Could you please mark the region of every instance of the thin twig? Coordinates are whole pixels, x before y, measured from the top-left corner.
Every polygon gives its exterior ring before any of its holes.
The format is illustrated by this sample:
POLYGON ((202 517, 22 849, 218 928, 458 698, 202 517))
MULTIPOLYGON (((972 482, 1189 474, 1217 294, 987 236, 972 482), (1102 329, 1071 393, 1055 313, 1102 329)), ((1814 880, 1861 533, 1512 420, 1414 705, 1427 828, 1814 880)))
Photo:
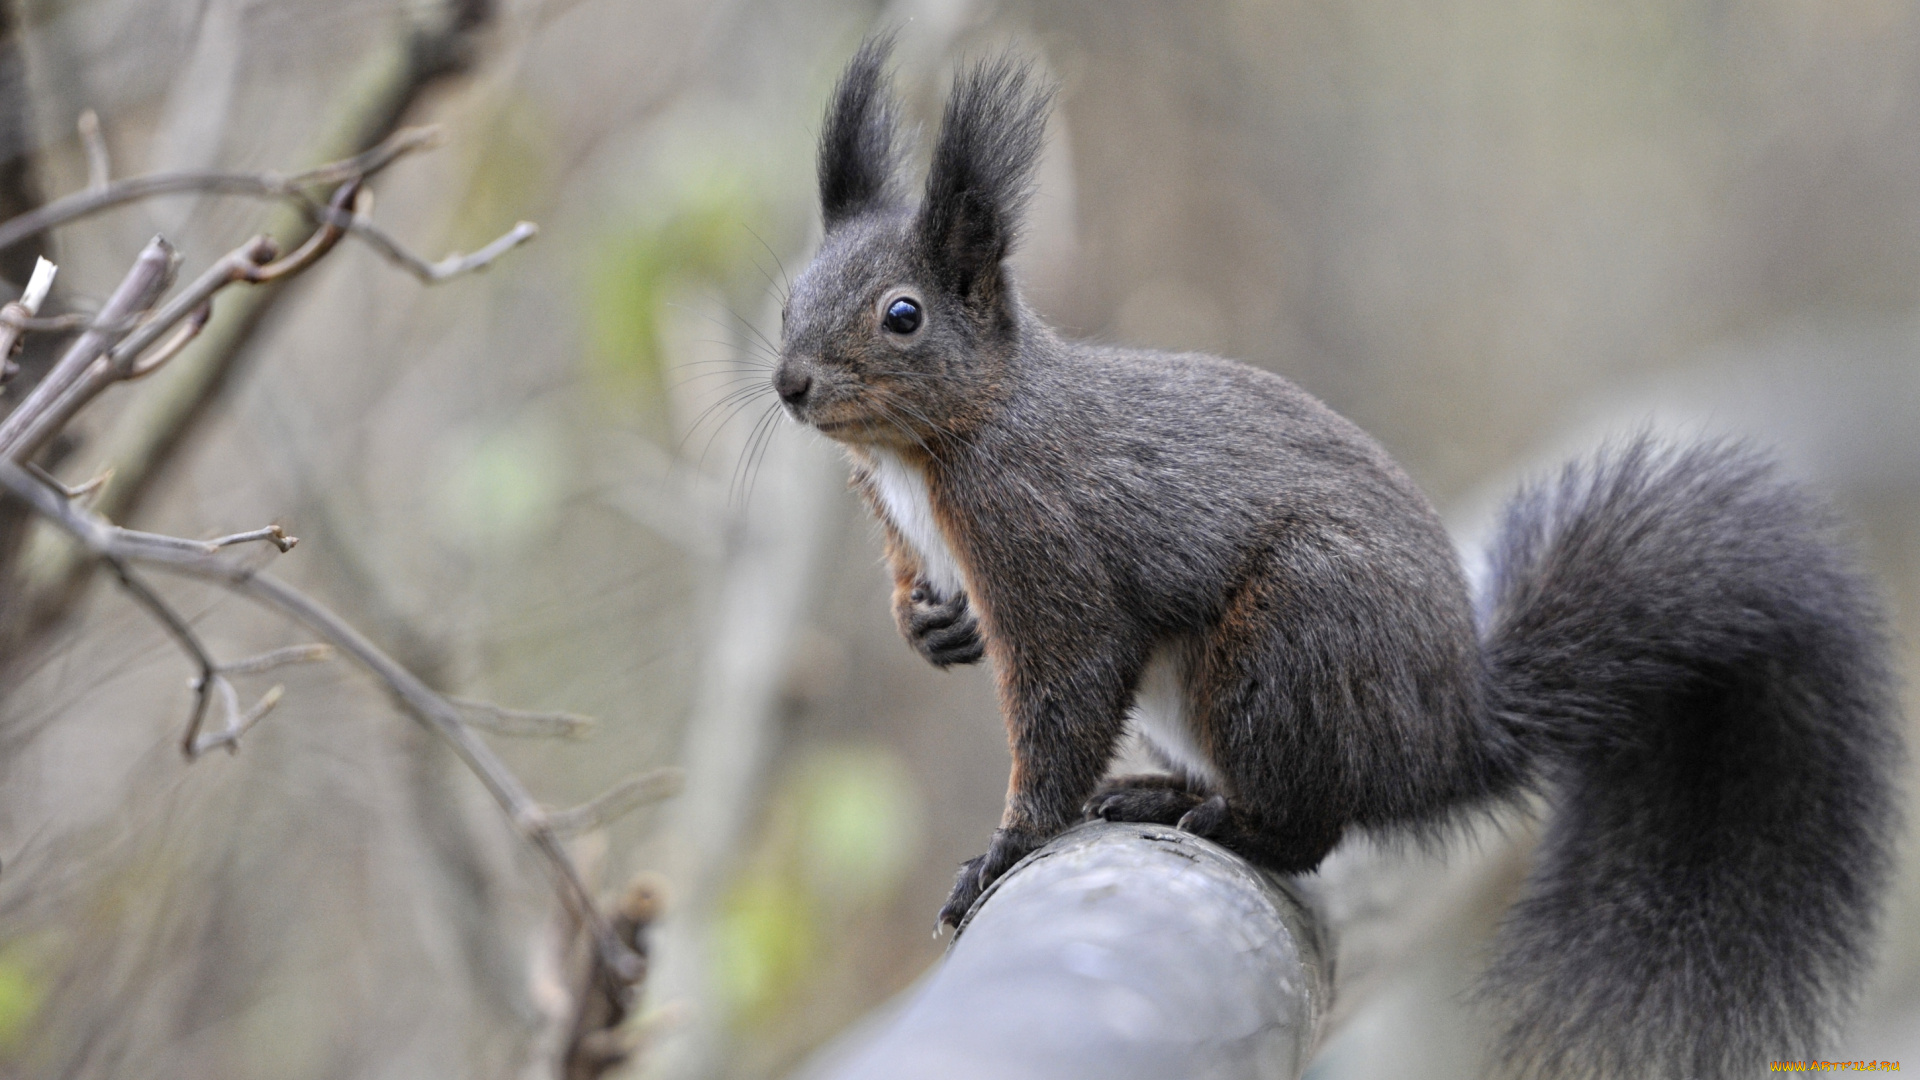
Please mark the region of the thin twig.
POLYGON ((260 528, 207 540, 193 540, 167 535, 120 529, 124 537, 136 542, 186 552, 201 554, 212 554, 227 546, 264 540, 271 543, 283 553, 291 550, 298 544, 298 538, 288 535, 280 525, 271 525, 260 528))
POLYGON ((112 473, 110 469, 102 472, 78 486, 70 486, 65 484, 34 462, 28 461, 25 466, 33 475, 54 488, 70 500, 81 499, 99 490, 111 479, 112 473))
POLYGON ((0 308, 0 385, 11 378, 18 369, 11 358, 28 324, 38 312, 50 291, 58 267, 43 257, 38 259, 22 297, 0 308))
POLYGON ((665 767, 627 779, 589 802, 567 810, 551 812, 548 816, 549 827, 564 838, 606 826, 633 811, 675 796, 684 789, 685 771, 676 767, 665 767))
POLYGON ((206 735, 190 736, 185 747, 186 756, 191 761, 216 748, 225 747, 230 753, 237 754, 241 737, 271 711, 284 696, 284 686, 274 685, 249 709, 241 710, 237 691, 229 680, 216 674, 213 683, 225 708, 226 723, 222 731, 206 735))
POLYGON ((218 675, 217 665, 185 620, 156 593, 131 571, 125 560, 103 555, 103 559, 114 571, 124 590, 149 611, 189 655, 200 669, 199 675, 191 682, 197 696, 182 744, 183 750, 190 759, 196 755, 196 748, 206 712, 218 675))
MULTIPOLYGON (((178 194, 222 194, 282 201, 293 204, 314 224, 343 230, 364 239, 377 253, 430 285, 482 269, 537 234, 537 226, 523 221, 486 246, 470 254, 453 253, 434 263, 424 260, 366 217, 315 201, 309 189, 365 180, 407 154, 443 142, 439 127, 403 129, 367 153, 288 176, 271 172, 245 173, 194 171, 155 174, 96 184, 91 171, 95 163, 91 156, 89 187, 0 224, 0 249, 27 236, 134 201, 178 194)), ((305 262, 248 281, 263 281, 298 270, 305 262)))
POLYGON ((356 213, 345 223, 348 229, 371 246, 381 255, 411 273, 424 283, 433 284, 485 268, 498 258, 536 236, 539 229, 533 223, 524 221, 518 223, 509 231, 485 246, 470 254, 451 254, 436 262, 429 263, 411 252, 377 226, 366 216, 356 213))
POLYGON ((274 172, 243 173, 197 170, 150 174, 112 182, 99 189, 89 189, 59 198, 0 224, 0 250, 32 235, 127 203, 155 197, 183 194, 223 194, 291 202, 317 209, 318 204, 306 194, 306 189, 333 186, 350 180, 372 177, 405 155, 437 144, 442 140, 438 127, 400 129, 370 151, 287 177, 274 172))
POLYGON ((88 165, 87 193, 96 193, 104 190, 111 185, 111 167, 108 149, 102 133, 99 118, 94 110, 86 109, 80 113, 77 122, 78 133, 84 149, 88 165))
POLYGON ((331 659, 334 653, 333 647, 323 643, 310 643, 279 648, 239 660, 219 664, 219 671, 224 674, 255 674, 294 664, 322 662, 331 659))
POLYGON ((584 737, 598 725, 592 717, 566 712, 546 712, 509 709, 484 701, 448 696, 447 700, 466 712, 466 720, 472 726, 494 734, 513 737, 584 737))

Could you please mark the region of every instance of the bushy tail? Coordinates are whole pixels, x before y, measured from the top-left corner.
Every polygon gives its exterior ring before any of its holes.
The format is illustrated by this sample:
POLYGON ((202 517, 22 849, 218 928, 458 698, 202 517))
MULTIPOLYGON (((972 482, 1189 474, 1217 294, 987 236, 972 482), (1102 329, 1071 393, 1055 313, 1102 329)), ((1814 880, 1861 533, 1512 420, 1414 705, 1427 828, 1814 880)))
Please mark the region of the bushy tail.
POLYGON ((1753 451, 1723 442, 1673 449, 1643 436, 1516 497, 1497 546, 1486 644, 1495 713, 1530 749, 1553 796, 1554 814, 1527 889, 1503 926, 1487 989, 1509 1008, 1508 1064, 1527 1076, 1710 1078, 1758 1073, 1768 1060, 1809 1058, 1831 1031, 1863 973, 1897 819, 1893 780, 1900 749, 1885 636, 1875 592, 1834 537, 1830 515, 1753 451))

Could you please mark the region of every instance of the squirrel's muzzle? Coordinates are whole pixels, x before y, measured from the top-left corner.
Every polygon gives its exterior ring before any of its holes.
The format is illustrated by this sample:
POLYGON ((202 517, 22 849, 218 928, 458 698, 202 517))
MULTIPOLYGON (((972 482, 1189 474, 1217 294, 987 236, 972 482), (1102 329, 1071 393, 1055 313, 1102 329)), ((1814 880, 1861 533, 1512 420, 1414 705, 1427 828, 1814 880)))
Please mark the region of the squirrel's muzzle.
POLYGON ((804 404, 812 388, 813 382, 811 375, 794 364, 782 364, 774 377, 774 387, 781 400, 790 408, 797 409, 804 404))

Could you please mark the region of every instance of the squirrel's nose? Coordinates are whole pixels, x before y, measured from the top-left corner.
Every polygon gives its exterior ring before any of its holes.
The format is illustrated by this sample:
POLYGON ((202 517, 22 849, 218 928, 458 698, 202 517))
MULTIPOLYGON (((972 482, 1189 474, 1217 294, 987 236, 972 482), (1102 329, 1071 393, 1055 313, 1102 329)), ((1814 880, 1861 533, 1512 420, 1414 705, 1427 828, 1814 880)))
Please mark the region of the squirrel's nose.
POLYGON ((806 398, 811 388, 812 382, 811 376, 796 366, 783 366, 777 373, 774 381, 775 389, 782 401, 791 407, 798 407, 806 398))

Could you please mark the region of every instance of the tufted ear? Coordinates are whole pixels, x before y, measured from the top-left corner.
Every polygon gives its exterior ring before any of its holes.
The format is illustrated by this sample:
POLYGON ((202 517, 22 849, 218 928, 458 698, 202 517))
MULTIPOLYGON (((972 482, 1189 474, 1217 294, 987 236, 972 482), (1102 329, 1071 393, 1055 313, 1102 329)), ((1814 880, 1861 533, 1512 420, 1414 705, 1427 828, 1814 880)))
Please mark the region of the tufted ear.
POLYGON ((1028 65, 1004 56, 975 64, 960 75, 947 103, 928 178, 917 229, 931 261, 957 292, 985 302, 997 296, 1003 284, 1001 262, 1013 249, 1041 148, 1054 88, 1038 83, 1028 65))
POLYGON ((823 124, 818 159, 818 177, 824 224, 828 229, 867 210, 898 201, 893 181, 897 168, 896 110, 885 66, 894 42, 891 33, 870 38, 858 50, 837 84, 823 124))

